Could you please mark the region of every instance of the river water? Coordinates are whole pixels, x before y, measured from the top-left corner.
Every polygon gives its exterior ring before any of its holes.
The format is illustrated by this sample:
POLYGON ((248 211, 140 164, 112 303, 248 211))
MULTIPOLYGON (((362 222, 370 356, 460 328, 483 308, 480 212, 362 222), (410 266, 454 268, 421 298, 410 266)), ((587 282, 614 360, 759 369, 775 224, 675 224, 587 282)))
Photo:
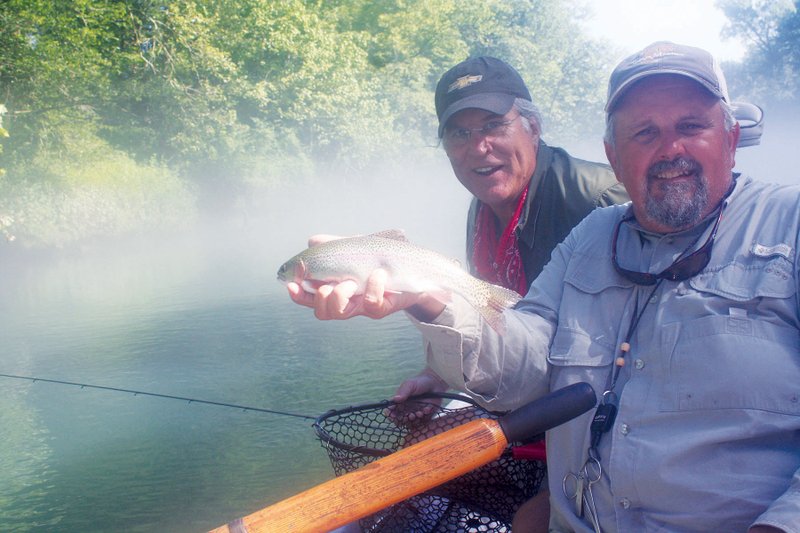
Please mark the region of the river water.
MULTIPOLYGON (((315 417, 333 408, 389 398, 398 384, 423 366, 420 335, 402 315, 378 321, 359 318, 343 322, 317 322, 311 310, 293 305, 275 276, 281 262, 304 247, 312 226, 293 220, 289 205, 256 227, 246 220, 205 231, 131 241, 29 258, 0 257, 0 373, 127 389, 270 409, 315 417), (278 218, 294 229, 288 237, 273 224, 278 218)), ((157 397, 0 377, 0 530, 7 532, 46 531, 204 531, 245 515, 332 477, 332 467, 307 418, 258 412, 157 397)), ((429 248, 437 234, 453 246, 444 252, 461 251, 466 200, 462 194, 447 221, 440 218, 421 239, 429 248)), ((369 221, 374 230, 397 226, 375 214, 369 221)), ((356 231, 339 220, 332 231, 356 231)), ((377 205, 375 209, 391 219, 391 210, 377 205)), ((411 211, 408 216, 424 218, 420 212, 411 211)))

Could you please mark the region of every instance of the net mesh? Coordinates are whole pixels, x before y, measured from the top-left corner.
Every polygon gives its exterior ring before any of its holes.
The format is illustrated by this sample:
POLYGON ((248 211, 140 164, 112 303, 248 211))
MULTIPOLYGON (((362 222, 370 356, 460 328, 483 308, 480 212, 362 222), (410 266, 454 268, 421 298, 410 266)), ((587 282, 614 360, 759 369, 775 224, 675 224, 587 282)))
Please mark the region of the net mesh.
MULTIPOLYGON (((360 521, 361 530, 369 532, 510 532, 513 515, 519 505, 537 493, 545 475, 545 464, 539 461, 514 459, 509 448, 496 460, 433 489, 392 506, 360 521)), ((449 394, 417 396, 401 404, 386 401, 331 411, 317 418, 314 428, 331 461, 334 472, 338 476, 359 468, 381 457, 478 418, 497 418, 499 414, 488 412, 467 397, 449 394)))

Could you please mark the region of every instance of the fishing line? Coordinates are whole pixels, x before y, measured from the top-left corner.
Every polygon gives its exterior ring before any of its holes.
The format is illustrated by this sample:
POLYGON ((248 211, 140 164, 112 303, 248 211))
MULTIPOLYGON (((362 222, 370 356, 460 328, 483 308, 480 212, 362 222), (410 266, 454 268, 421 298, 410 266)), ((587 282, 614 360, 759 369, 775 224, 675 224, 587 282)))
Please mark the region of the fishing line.
POLYGON ((162 398, 185 401, 189 403, 194 403, 219 406, 239 409, 243 411, 248 411, 261 412, 285 416, 312 420, 316 420, 317 417, 284 411, 247 406, 229 403, 205 400, 193 398, 128 389, 74 382, 59 380, 16 375, 0 373, 0 377, 38 382, 66 385, 84 388, 96 389, 117 392, 122 392, 137 395, 162 398))

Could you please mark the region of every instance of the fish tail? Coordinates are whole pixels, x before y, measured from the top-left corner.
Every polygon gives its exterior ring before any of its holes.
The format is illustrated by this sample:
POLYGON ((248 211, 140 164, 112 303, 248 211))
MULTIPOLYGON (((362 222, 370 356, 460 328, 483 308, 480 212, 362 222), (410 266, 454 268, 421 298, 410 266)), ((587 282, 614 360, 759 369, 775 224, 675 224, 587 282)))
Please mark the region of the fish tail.
POLYGON ((485 304, 477 307, 478 311, 492 328, 500 335, 504 335, 506 330, 505 318, 503 314, 504 310, 513 307, 522 297, 516 292, 500 286, 488 284, 485 304))

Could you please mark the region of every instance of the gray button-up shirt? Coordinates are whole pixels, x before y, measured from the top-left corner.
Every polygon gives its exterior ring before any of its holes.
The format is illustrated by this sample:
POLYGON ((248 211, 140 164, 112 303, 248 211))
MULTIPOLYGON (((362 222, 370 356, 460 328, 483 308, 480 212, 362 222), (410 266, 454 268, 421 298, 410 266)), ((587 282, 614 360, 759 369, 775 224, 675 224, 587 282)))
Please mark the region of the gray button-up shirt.
MULTIPOLYGON (((800 532, 800 322, 798 311, 798 237, 800 233, 800 188, 769 185, 739 177, 724 212, 708 266, 699 275, 682 282, 664 281, 656 288, 635 285, 615 272, 610 258, 613 227, 630 211, 627 205, 594 210, 554 251, 552 259, 515 311, 505 312, 507 331, 501 336, 486 325, 472 308, 457 298, 433 324, 417 323, 424 336, 429 365, 453 387, 470 392, 492 409, 510 409, 574 382, 588 381, 599 395, 606 389, 613 362, 636 314, 642 311, 618 385, 619 410, 614 427, 603 437, 599 449, 604 476, 592 489, 602 531, 745 531, 753 524, 770 525, 791 532, 800 532)), ((587 458, 591 412, 548 432, 548 465, 552 507, 551 531, 592 531, 589 520, 576 516, 575 505, 561 490, 565 474, 578 472, 587 458)), ((647 233, 634 222, 621 224, 618 247, 619 263, 629 270, 661 272, 695 241, 698 248, 711 232, 712 219, 691 230, 665 235, 647 233)))

